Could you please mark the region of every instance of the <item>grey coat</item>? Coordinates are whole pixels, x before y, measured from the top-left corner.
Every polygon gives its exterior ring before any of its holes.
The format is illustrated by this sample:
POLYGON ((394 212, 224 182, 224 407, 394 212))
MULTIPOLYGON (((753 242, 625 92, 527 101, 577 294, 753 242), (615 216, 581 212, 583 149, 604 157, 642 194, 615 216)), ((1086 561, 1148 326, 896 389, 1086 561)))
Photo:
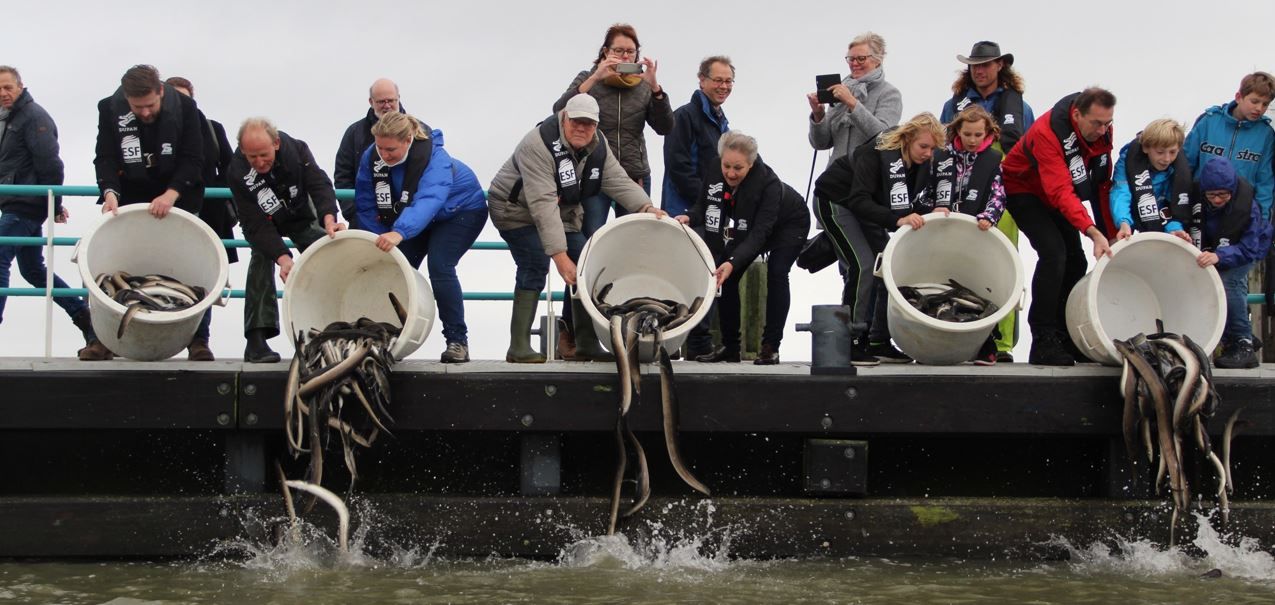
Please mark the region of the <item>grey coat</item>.
MULTIPOLYGON (((659 97, 653 96, 649 85, 644 80, 632 88, 620 88, 601 83, 590 88, 587 94, 597 99, 600 115, 599 130, 605 135, 612 153, 619 161, 630 178, 637 179, 649 176, 650 170, 644 135, 645 126, 649 124, 656 133, 662 136, 667 134, 673 127, 672 109, 667 92, 662 90, 659 97)), ((579 87, 594 71, 590 70, 580 72, 553 107, 555 113, 562 110, 569 99, 579 93, 579 87)))
MULTIPOLYGON (((488 205, 492 222, 498 230, 505 231, 535 225, 545 252, 550 256, 567 250, 566 232, 579 232, 583 221, 583 208, 581 204, 560 205, 557 193, 557 169, 537 127, 533 128, 520 142, 512 155, 500 169, 489 187, 488 205), (521 177, 523 184, 517 199, 509 200, 510 192, 521 177)), ((652 204, 649 197, 642 188, 627 176, 614 154, 608 153, 601 174, 601 192, 631 212, 641 211, 652 204)), ((577 174, 584 174, 584 165, 588 158, 606 139, 599 130, 592 142, 575 157, 577 174)), ((556 117, 562 130, 562 111, 556 117)), ((563 146, 568 145, 564 136, 558 139, 563 146)))
MULTIPOLYGON (((839 103, 832 105, 826 113, 823 120, 817 123, 810 117, 808 139, 815 150, 832 149, 828 164, 842 156, 852 155, 854 149, 881 132, 898 124, 902 115, 902 97, 900 91, 892 85, 882 79, 868 85, 867 96, 858 102, 853 111, 847 111, 846 106, 839 103)), ((848 76, 842 83, 849 86, 852 80, 848 76)))

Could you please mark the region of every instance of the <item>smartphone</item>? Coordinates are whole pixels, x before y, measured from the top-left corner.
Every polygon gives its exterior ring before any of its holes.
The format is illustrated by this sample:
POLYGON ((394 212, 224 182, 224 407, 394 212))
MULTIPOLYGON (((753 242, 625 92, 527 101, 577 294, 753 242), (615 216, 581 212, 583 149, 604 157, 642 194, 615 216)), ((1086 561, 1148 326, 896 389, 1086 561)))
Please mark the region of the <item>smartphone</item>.
POLYGON ((619 63, 615 65, 616 71, 621 74, 640 74, 643 70, 643 65, 636 63, 619 63))
POLYGON ((816 89, 819 103, 829 104, 837 102, 834 96, 828 88, 834 85, 841 83, 841 76, 837 74, 816 75, 816 89))

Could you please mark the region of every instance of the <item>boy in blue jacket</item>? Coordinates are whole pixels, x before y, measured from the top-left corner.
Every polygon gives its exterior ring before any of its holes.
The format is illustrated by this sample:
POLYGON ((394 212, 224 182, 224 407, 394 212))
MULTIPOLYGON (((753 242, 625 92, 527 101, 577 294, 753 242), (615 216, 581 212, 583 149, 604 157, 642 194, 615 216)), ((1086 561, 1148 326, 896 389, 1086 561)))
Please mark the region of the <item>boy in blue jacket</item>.
POLYGON ((1205 199, 1201 222, 1203 251, 1196 260, 1200 267, 1216 266, 1223 283, 1227 304, 1227 317, 1222 340, 1223 352, 1214 364, 1219 368, 1257 368, 1259 363, 1254 349, 1252 329, 1248 311, 1248 273, 1254 263, 1264 258, 1271 246, 1273 227, 1262 215, 1256 202, 1254 188, 1242 177, 1238 176, 1231 163, 1221 158, 1210 158, 1200 171, 1197 187, 1205 199))
POLYGON ((1115 239, 1122 240, 1131 236, 1133 231, 1152 231, 1169 233, 1199 247, 1200 234, 1197 223, 1193 220, 1194 206, 1202 202, 1193 192, 1194 186, 1191 169, 1184 155, 1180 154, 1185 136, 1182 126, 1173 119, 1158 119, 1153 121, 1130 142, 1121 149, 1114 171, 1109 201, 1113 223, 1119 228, 1115 239))
POLYGON ((1208 108, 1196 121, 1185 142, 1185 151, 1192 170, 1197 172, 1210 156, 1222 157, 1230 161, 1238 174, 1255 188, 1256 202, 1264 218, 1270 220, 1275 176, 1272 171, 1272 154, 1275 150, 1275 134, 1270 127, 1270 118, 1264 115, 1275 96, 1275 76, 1261 71, 1244 76, 1233 102, 1208 108))

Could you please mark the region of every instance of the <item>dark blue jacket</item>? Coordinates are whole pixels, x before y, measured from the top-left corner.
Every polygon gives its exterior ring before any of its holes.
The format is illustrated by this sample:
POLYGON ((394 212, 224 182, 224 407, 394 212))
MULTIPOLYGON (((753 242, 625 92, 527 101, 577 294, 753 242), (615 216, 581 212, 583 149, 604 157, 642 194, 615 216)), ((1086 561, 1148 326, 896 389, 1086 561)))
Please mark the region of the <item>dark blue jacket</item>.
MULTIPOLYGON (((0 184, 19 184, 62 185, 64 181, 64 166, 59 156, 59 145, 56 125, 50 115, 34 101, 29 91, 25 89, 11 107, 10 113, 0 145, 0 184)), ((24 197, 0 196, 0 211, 39 221, 47 220, 47 197, 24 197)), ((56 213, 61 211, 61 197, 56 197, 55 202, 56 213)))
POLYGON ((687 214, 700 195, 704 175, 718 162, 717 145, 721 135, 730 128, 724 112, 719 120, 707 98, 697 88, 692 95, 690 102, 674 111, 674 127, 665 138, 664 145, 665 178, 663 182, 661 207, 672 216, 687 214))
MULTIPOLYGON (((1218 246, 1214 251, 1218 257, 1217 270, 1224 270, 1246 265, 1264 259, 1271 247, 1273 229, 1271 223, 1263 218, 1258 204, 1254 200, 1251 209, 1249 222, 1238 242, 1227 242, 1218 246)), ((1209 236, 1220 231, 1224 216, 1234 209, 1234 205, 1229 203, 1221 208, 1215 208, 1207 201, 1203 204, 1204 208, 1203 230, 1207 241, 1209 236)))
MULTIPOLYGON (((385 225, 379 220, 373 190, 371 163, 375 147, 371 146, 363 153, 355 183, 355 200, 360 228, 380 235, 393 229, 407 240, 421 234, 432 222, 448 220, 460 212, 486 208, 486 197, 482 187, 471 169, 460 161, 451 157, 444 148, 443 133, 435 128, 432 132, 433 150, 429 164, 421 178, 411 203, 404 209, 393 225, 385 225)), ((393 199, 397 199, 403 191, 403 180, 407 165, 406 161, 390 169, 393 199)))

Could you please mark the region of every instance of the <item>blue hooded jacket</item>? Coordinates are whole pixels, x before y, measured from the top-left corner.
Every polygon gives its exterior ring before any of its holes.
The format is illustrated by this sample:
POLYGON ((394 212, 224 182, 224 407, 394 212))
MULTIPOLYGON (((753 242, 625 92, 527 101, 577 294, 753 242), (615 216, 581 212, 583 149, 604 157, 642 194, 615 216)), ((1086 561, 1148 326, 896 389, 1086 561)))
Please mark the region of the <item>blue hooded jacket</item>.
MULTIPOLYGON (((1126 158, 1129 147, 1138 142, 1137 137, 1121 149, 1112 178, 1113 184, 1110 194, 1110 202, 1113 224, 1118 228, 1123 224, 1127 224, 1136 231, 1137 225, 1132 216, 1132 202, 1126 169, 1126 158)), ((1158 206, 1163 210, 1171 196, 1172 181, 1175 171, 1172 163, 1164 171, 1158 171, 1151 167, 1152 185, 1158 206)), ((1168 220, 1165 226, 1165 233, 1184 230, 1183 224, 1176 220, 1168 220)))
POLYGON ((1275 151, 1275 134, 1270 125, 1270 118, 1266 116, 1254 121, 1247 120, 1239 121, 1231 114, 1237 104, 1233 102, 1212 107, 1205 111, 1196 121, 1185 141, 1183 150, 1193 171, 1197 173, 1208 157, 1222 157, 1230 160, 1237 173, 1251 183, 1255 190, 1255 202, 1265 219, 1270 219, 1275 175, 1272 171, 1272 155, 1275 151))
MULTIPOLYGON (((486 208, 486 197, 481 185, 472 170, 459 160, 452 158, 444 148, 443 133, 435 128, 432 132, 433 149, 429 165, 422 176, 412 201, 402 212, 391 228, 407 240, 419 235, 433 222, 448 220, 460 212, 486 208)), ((360 160, 355 185, 355 201, 360 227, 376 234, 383 234, 391 229, 379 221, 373 190, 371 163, 375 147, 374 143, 364 151, 360 160)), ((405 161, 390 169, 392 194, 396 200, 403 191, 402 183, 407 163, 405 161)))
POLYGON ((717 144, 722 134, 730 128, 724 112, 719 122, 707 97, 698 88, 693 92, 690 102, 674 111, 674 127, 664 139, 665 177, 663 181, 661 208, 673 216, 687 214, 701 193, 703 176, 718 159, 717 144))

